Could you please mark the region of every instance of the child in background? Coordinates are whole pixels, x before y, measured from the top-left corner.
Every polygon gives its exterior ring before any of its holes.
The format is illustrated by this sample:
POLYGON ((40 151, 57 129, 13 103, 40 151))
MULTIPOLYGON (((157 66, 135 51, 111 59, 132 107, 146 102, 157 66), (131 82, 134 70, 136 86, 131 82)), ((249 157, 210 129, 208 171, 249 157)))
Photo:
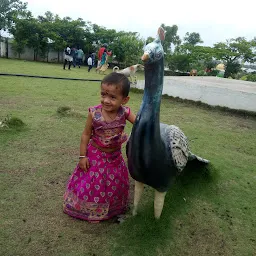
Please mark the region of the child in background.
POLYGON ((127 121, 134 123, 136 116, 131 112, 129 107, 124 106, 129 100, 130 81, 123 74, 115 73, 111 73, 104 78, 101 83, 101 104, 96 106, 90 107, 85 127, 81 138, 79 163, 70 178, 64 196, 64 212, 73 217, 83 219, 92 222, 98 222, 122 214, 127 210, 129 185, 128 171, 121 152, 121 146, 127 139, 127 135, 123 132, 127 121))
POLYGON ((92 68, 93 64, 93 63, 91 55, 90 54, 87 60, 88 67, 88 71, 89 73, 92 68))

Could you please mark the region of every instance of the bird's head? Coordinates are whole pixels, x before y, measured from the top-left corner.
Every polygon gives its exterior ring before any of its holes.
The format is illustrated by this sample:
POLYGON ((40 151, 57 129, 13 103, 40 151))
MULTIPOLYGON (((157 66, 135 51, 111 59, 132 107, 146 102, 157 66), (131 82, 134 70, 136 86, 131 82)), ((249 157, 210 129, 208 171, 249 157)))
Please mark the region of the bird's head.
POLYGON ((159 27, 158 32, 158 34, 155 40, 152 42, 146 45, 144 49, 144 53, 142 57, 141 58, 144 63, 153 63, 160 60, 164 55, 164 51, 162 46, 161 41, 163 41, 165 37, 165 32, 163 28, 161 27, 159 27))

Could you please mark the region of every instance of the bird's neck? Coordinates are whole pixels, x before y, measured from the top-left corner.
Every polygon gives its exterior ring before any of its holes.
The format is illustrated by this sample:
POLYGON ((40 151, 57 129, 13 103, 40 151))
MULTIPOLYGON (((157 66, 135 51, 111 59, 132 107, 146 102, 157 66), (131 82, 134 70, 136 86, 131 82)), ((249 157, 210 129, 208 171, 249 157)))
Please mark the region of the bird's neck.
POLYGON ((140 115, 145 115, 144 118, 151 119, 151 122, 153 119, 155 123, 159 125, 159 116, 161 100, 162 93, 163 87, 164 66, 164 62, 163 57, 162 59, 155 63, 149 64, 145 64, 145 85, 142 105, 140 111, 140 115), (146 111, 145 110, 151 110, 149 111, 144 112, 146 111))

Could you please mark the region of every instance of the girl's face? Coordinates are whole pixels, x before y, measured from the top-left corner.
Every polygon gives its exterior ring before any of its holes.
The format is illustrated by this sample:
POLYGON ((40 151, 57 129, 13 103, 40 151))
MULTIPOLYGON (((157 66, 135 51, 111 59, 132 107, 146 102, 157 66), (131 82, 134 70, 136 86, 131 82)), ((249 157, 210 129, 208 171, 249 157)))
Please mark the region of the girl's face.
POLYGON ((129 99, 129 97, 124 97, 122 94, 121 90, 116 85, 112 84, 102 84, 101 87, 101 100, 102 108, 107 112, 117 112, 121 105, 127 103, 129 99))

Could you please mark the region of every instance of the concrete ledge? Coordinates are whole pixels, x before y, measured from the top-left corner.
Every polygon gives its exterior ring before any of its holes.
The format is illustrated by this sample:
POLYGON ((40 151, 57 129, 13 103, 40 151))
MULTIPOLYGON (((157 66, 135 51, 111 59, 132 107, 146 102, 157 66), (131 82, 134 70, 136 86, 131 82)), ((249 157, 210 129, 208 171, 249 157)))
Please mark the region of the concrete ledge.
MULTIPOLYGON (((251 111, 256 112, 256 83, 252 82, 213 77, 171 77, 164 77, 164 83, 163 94, 166 94, 170 96, 196 101, 200 101, 207 104, 214 106, 218 106, 227 107, 233 109, 251 111)), ((137 84, 136 88, 140 89, 144 89, 145 80, 140 80, 137 84)))

